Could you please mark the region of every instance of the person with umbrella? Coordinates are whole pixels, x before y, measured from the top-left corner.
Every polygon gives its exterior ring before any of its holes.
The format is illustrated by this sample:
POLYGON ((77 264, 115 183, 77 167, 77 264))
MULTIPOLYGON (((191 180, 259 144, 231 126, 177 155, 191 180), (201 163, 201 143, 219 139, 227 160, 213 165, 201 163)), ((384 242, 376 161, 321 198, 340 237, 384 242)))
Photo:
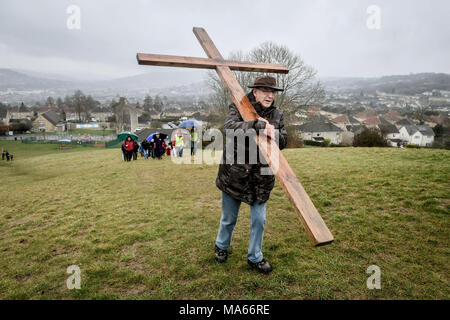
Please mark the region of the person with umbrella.
POLYGON ((148 159, 150 146, 149 140, 148 142, 146 139, 142 141, 141 145, 143 152, 145 160, 146 159, 148 159))
POLYGON ((122 149, 125 159, 125 161, 131 161, 132 155, 133 157, 133 152, 135 148, 136 144, 136 142, 132 140, 131 136, 128 136, 125 140, 122 145, 122 149))
POLYGON ((154 149, 155 157, 160 160, 165 151, 163 147, 162 141, 160 138, 160 134, 157 132, 154 137, 153 139, 154 143, 154 149))
POLYGON ((191 155, 195 156, 197 149, 198 143, 199 138, 197 130, 195 127, 192 127, 190 132, 191 148, 191 155))

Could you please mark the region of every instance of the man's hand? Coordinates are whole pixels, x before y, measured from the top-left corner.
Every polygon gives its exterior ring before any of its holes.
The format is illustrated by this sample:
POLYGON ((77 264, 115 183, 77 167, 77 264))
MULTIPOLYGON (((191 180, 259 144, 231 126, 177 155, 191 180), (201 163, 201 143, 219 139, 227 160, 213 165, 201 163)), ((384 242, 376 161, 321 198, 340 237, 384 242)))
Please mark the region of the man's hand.
POLYGON ((259 117, 258 120, 266 123, 265 128, 263 133, 267 136, 273 139, 274 135, 274 131, 275 129, 273 125, 269 124, 269 122, 265 119, 261 117, 259 117))

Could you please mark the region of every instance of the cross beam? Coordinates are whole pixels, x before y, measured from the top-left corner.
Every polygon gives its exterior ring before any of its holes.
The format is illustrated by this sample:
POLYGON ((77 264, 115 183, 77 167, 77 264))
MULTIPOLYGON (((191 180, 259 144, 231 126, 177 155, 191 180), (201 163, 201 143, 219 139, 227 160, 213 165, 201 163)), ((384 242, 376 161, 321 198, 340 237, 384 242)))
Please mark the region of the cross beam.
POLYGON ((287 74, 289 70, 285 66, 277 64, 258 63, 246 62, 232 61, 220 59, 214 59, 191 57, 167 55, 137 53, 137 59, 139 64, 144 65, 166 66, 208 69, 216 69, 217 66, 223 66, 228 67, 232 70, 252 72, 274 72, 287 74))
MULTIPOLYGON (((215 69, 217 72, 222 82, 227 89, 232 100, 237 107, 244 121, 252 121, 259 117, 242 88, 230 70, 265 72, 278 73, 288 73, 288 69, 281 65, 244 62, 225 61, 204 29, 194 27, 193 31, 198 40, 209 58, 197 58, 137 53, 138 64, 181 67, 215 69)), ((269 144, 266 139, 257 139, 257 143, 262 153, 270 167, 274 169, 274 163, 272 163, 270 156, 272 151, 279 155, 278 162, 278 170, 273 170, 278 181, 292 204, 309 236, 316 246, 322 245, 330 243, 334 240, 332 235, 319 213, 285 158, 278 148, 276 144, 269 144)))

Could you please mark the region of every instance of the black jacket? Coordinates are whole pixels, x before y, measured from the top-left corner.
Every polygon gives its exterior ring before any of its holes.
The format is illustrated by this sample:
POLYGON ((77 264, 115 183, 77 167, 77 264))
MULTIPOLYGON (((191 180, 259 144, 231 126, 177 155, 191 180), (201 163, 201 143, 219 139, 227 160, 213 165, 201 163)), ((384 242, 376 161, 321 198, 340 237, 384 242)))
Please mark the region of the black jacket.
MULTIPOLYGON (((234 138, 234 152, 230 152, 235 158, 226 160, 226 147, 227 143, 224 143, 222 163, 219 166, 218 175, 216 179, 216 186, 221 190, 235 199, 242 201, 251 205, 256 200, 260 203, 264 203, 269 199, 270 193, 274 186, 275 179, 274 175, 261 175, 261 168, 269 166, 259 160, 259 150, 255 144, 254 139, 246 137, 245 142, 245 161, 242 165, 237 163, 237 138, 234 138), (251 158, 256 156, 249 154, 249 150, 257 150, 256 160, 256 164, 251 158), (232 164, 228 164, 232 159, 232 164)), ((275 127, 278 137, 278 145, 280 150, 285 148, 287 143, 287 133, 284 127, 283 114, 281 110, 275 107, 273 102, 270 107, 263 109, 260 103, 256 102, 253 94, 251 91, 247 96, 260 117, 264 118, 275 127)), ((244 122, 236 106, 233 103, 229 108, 229 112, 226 118, 224 126, 225 136, 227 130, 232 130, 236 136, 243 135, 251 129, 253 129, 257 120, 254 121, 244 122)))

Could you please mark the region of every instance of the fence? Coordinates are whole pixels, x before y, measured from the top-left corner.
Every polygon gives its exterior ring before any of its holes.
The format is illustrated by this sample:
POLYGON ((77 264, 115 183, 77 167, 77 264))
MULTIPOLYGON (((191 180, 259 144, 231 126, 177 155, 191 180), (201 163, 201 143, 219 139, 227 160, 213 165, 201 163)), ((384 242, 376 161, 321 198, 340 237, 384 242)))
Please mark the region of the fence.
POLYGON ((115 140, 109 141, 105 143, 105 147, 108 148, 120 148, 122 143, 122 140, 116 139, 115 140))
POLYGON ((73 141, 69 142, 71 143, 66 142, 62 142, 55 140, 44 140, 36 139, 35 137, 31 137, 26 139, 22 139, 21 142, 25 144, 55 144, 61 145, 72 146, 95 147, 103 147, 106 145, 104 144, 99 144, 95 141, 79 141, 81 142, 73 141))

